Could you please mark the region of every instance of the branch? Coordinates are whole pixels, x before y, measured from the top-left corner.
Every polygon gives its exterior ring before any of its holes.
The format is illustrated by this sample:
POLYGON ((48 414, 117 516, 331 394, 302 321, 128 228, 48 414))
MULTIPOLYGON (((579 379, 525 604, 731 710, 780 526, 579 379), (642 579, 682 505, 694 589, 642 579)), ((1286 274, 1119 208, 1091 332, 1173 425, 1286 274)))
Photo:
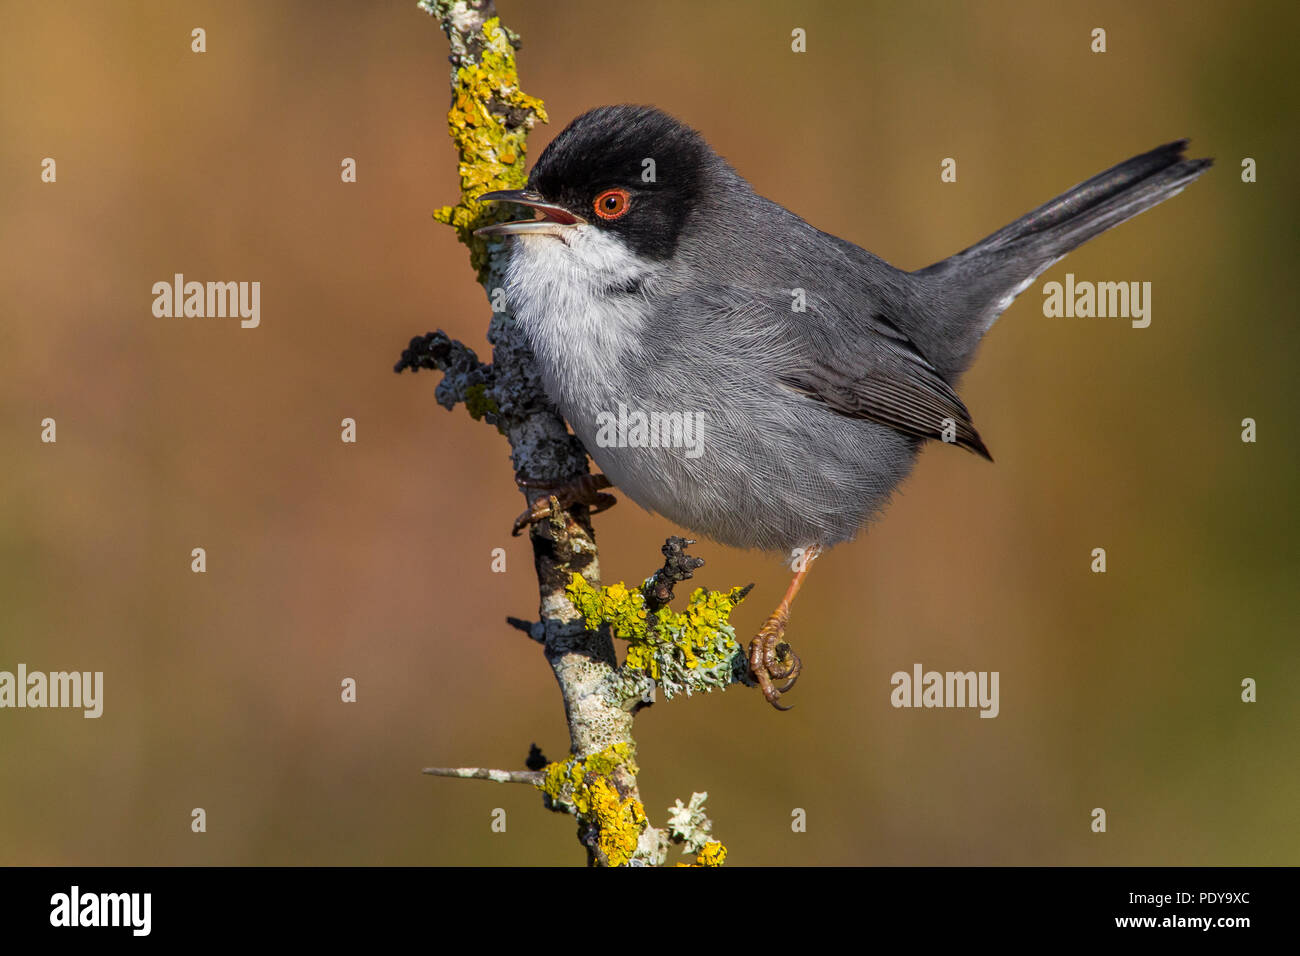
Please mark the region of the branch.
POLYGON ((510 771, 482 768, 454 768, 432 767, 422 769, 422 773, 428 775, 469 779, 483 779, 498 783, 522 783, 540 787, 545 775, 540 771, 510 771))
MULTIPOLYGON (((428 775, 531 784, 543 791, 548 808, 574 813, 589 862, 596 865, 657 865, 665 861, 670 840, 685 845, 700 865, 720 865, 727 854, 721 843, 710 839, 699 793, 688 808, 675 807, 671 831, 650 826, 638 791, 632 716, 662 687, 666 695, 718 689, 747 678, 747 665, 726 618, 748 588, 714 593, 698 589, 681 615, 668 608, 674 585, 688 579, 704 561, 684 553, 690 541, 672 537, 664 547, 665 563, 639 590, 600 586, 599 558, 587 504, 578 503, 532 524, 530 536, 539 588, 540 622, 506 619, 542 645, 563 697, 570 738, 569 758, 549 764, 534 745, 525 771, 478 768, 425 768, 428 775), (617 665, 612 635, 631 641, 624 666, 617 665), (638 617, 639 626, 617 627, 626 612, 638 617)), ((522 187, 526 179, 526 136, 538 120, 546 121, 544 105, 520 90, 514 56, 520 39, 499 23, 492 0, 421 0, 420 7, 437 19, 450 44, 452 102, 448 114, 449 131, 459 154, 461 200, 434 213, 435 219, 455 227, 494 309, 486 337, 492 346, 492 364, 481 363, 473 350, 438 330, 411 340, 394 371, 434 369, 444 373, 435 397, 448 410, 463 402, 472 416, 492 424, 508 439, 517 481, 527 500, 530 486, 554 488, 589 474, 586 451, 547 399, 526 340, 505 308, 506 244, 475 237, 474 230, 508 217, 508 209, 481 207, 476 198, 489 191, 522 187)))
MULTIPOLYGON (((459 154, 461 196, 458 204, 438 211, 434 218, 453 226, 470 250, 471 263, 495 308, 501 305, 506 263, 506 245, 473 237, 473 230, 506 216, 506 210, 484 209, 475 197, 491 190, 521 187, 526 179, 526 136, 538 119, 545 121, 544 104, 520 91, 513 54, 519 39, 500 25, 491 0, 425 0, 420 6, 437 19, 450 44, 452 104, 448 114, 449 129, 459 154)), ((609 636, 588 631, 565 589, 576 572, 589 581, 599 582, 598 553, 586 505, 578 504, 552 519, 534 524, 530 534, 539 586, 541 643, 561 689, 569 730, 572 759, 580 763, 620 745, 633 754, 632 715, 606 700, 605 688, 615 680, 615 652, 609 636)), ((471 350, 438 332, 412 342, 397 369, 435 367, 447 373, 436 397, 447 407, 464 400, 472 413, 497 426, 509 440, 515 474, 556 485, 588 472, 586 452, 545 397, 536 367, 521 331, 506 312, 494 312, 487 335, 492 347, 492 366, 481 365, 471 350)), ((662 831, 641 826, 631 847, 602 838, 599 820, 580 818, 579 835, 593 863, 632 862, 659 864, 662 831)), ((605 778, 619 805, 645 820, 631 758, 611 764, 605 778)))

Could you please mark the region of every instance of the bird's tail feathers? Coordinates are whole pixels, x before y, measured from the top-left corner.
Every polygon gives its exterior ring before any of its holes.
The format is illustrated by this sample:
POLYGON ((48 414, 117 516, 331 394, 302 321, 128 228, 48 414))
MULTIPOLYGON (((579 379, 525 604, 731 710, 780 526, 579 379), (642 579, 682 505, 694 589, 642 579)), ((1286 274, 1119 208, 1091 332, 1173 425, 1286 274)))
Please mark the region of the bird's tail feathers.
POLYGON ((1018 219, 969 248, 916 274, 951 290, 944 298, 965 303, 961 314, 943 317, 962 326, 949 330, 948 340, 966 352, 954 363, 964 369, 981 337, 1018 294, 1028 288, 1036 277, 1069 252, 1103 232, 1176 195, 1212 165, 1212 159, 1185 159, 1184 154, 1188 141, 1184 138, 1131 158, 1091 178, 1018 219))

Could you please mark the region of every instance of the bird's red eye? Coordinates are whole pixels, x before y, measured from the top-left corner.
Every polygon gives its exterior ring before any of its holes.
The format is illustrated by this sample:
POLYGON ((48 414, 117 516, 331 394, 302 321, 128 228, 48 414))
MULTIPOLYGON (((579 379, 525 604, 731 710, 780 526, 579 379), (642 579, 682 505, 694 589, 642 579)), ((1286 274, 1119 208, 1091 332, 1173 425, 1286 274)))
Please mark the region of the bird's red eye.
POLYGON ((595 213, 603 219, 608 220, 618 219, 627 212, 630 204, 630 195, 626 190, 615 188, 600 193, 595 199, 593 204, 595 213))

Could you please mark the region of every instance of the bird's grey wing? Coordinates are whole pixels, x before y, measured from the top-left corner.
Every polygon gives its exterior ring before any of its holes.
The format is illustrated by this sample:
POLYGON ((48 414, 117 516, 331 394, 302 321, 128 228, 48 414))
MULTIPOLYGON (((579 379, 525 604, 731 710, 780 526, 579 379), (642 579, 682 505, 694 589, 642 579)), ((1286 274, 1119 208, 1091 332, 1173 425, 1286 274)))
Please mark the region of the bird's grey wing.
POLYGON ((874 421, 908 435, 949 441, 991 459, 962 401, 909 334, 908 317, 925 315, 928 304, 919 298, 916 280, 859 247, 813 228, 789 211, 760 197, 759 205, 733 204, 716 218, 727 227, 692 249, 692 255, 709 262, 712 281, 691 290, 702 299, 682 307, 696 316, 691 326, 713 334, 715 327, 698 316, 722 316, 728 327, 720 334, 739 335, 732 302, 746 303, 749 319, 741 328, 751 330, 758 344, 750 346, 746 353, 775 373, 782 384, 847 417, 874 421), (781 347, 771 352, 764 347, 774 329, 781 347), (804 310, 793 312, 791 294, 800 292, 804 310), (728 276, 725 284, 715 285, 718 276, 728 276), (757 218, 744 219, 747 210, 757 218))
POLYGON ((973 423, 966 407, 945 380, 899 329, 884 316, 870 320, 860 332, 873 337, 875 348, 870 350, 823 348, 811 349, 797 366, 780 373, 782 383, 822 403, 843 416, 874 421, 910 435, 949 441, 992 460, 973 423))

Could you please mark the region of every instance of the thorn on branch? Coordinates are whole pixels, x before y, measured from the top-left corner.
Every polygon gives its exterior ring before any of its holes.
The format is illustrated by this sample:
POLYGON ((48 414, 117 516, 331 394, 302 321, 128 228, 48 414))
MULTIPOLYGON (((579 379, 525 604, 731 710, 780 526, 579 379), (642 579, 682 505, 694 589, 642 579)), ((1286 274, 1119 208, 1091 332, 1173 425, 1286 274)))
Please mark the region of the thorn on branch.
POLYGON ((482 779, 500 783, 520 783, 538 786, 542 781, 544 776, 543 772, 533 770, 511 771, 483 768, 456 768, 432 767, 422 769, 422 774, 467 779, 482 779))
POLYGON ((508 625, 524 633, 531 639, 539 643, 544 643, 544 625, 540 622, 533 622, 510 616, 505 619, 508 625))
POLYGON ((530 750, 525 762, 525 766, 531 771, 542 771, 550 762, 538 746, 534 742, 530 746, 530 750))

